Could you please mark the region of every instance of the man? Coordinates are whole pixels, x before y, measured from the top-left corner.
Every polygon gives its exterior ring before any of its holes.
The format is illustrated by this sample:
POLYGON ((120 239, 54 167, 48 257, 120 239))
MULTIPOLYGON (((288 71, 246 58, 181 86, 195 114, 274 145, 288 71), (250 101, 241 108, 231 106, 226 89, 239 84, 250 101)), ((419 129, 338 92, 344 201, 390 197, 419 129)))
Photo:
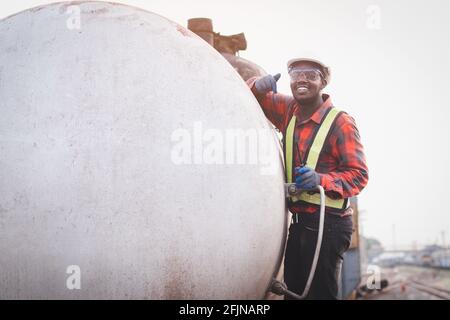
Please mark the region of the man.
POLYGON ((338 282, 344 253, 350 246, 352 230, 351 210, 348 206, 348 198, 358 195, 368 182, 368 171, 359 134, 354 121, 349 115, 334 108, 329 95, 321 93, 330 80, 330 69, 318 60, 301 58, 288 61, 288 72, 290 76, 290 85, 293 96, 278 94, 275 86, 281 74, 249 79, 247 82, 267 117, 283 134, 286 175, 287 182, 295 182, 296 186, 306 191, 299 196, 288 198, 288 204, 292 217, 285 255, 284 270, 285 281, 289 290, 302 295, 310 270, 317 240, 320 202, 316 190, 317 185, 324 186, 326 197, 325 226, 322 246, 315 274, 307 299, 338 299, 338 282))

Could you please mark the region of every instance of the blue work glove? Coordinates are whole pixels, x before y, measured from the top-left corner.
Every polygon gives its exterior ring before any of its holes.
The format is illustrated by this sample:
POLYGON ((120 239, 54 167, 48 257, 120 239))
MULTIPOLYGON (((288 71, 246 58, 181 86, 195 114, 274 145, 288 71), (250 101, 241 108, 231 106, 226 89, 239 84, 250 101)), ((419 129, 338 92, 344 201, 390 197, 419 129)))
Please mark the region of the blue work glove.
POLYGON ((305 190, 310 190, 315 189, 319 184, 320 186, 320 175, 312 169, 308 167, 297 167, 293 170, 295 170, 296 177, 295 181, 296 187, 305 190))
POLYGON ((273 76, 269 74, 260 78, 255 81, 255 87, 259 94, 265 94, 271 91, 272 91, 277 94, 277 87, 276 83, 282 75, 278 72, 277 74, 273 76))

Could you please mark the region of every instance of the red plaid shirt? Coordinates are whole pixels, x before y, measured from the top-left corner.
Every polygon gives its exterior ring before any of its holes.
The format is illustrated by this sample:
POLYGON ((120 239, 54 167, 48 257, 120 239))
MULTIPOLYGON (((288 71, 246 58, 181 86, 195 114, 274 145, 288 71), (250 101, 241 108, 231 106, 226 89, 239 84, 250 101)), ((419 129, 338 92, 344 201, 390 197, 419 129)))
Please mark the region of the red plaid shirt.
MULTIPOLYGON (((349 198, 360 193, 368 181, 368 170, 363 149, 354 119, 343 111, 336 119, 329 135, 325 142, 317 163, 316 172, 320 174, 322 186, 329 197, 336 199, 349 198)), ((299 119, 299 111, 301 107, 292 96, 269 92, 265 95, 259 95, 254 87, 255 78, 251 78, 247 82, 262 108, 267 118, 284 134, 291 118, 295 114, 299 119)), ((333 107, 330 97, 324 93, 323 98, 324 102, 308 120, 297 122, 294 134, 297 138, 294 143, 298 143, 298 151, 294 148, 294 162, 296 167, 305 162, 305 154, 312 144, 314 137, 320 126, 321 121, 329 109, 333 107)), ((318 205, 298 202, 289 206, 291 213, 315 213, 318 209, 318 205)), ((327 208, 327 212, 333 209, 327 208)))

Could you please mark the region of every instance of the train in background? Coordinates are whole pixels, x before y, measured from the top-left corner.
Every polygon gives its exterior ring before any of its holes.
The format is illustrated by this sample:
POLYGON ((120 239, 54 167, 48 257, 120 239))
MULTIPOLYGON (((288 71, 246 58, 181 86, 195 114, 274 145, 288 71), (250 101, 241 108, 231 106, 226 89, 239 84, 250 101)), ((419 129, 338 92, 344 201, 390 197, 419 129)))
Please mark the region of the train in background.
POLYGON ((372 263, 381 267, 393 267, 403 265, 446 269, 450 269, 450 249, 434 245, 429 246, 421 250, 407 250, 385 251, 373 259, 372 263))
POLYGON ((433 267, 439 268, 450 269, 450 249, 441 249, 443 250, 438 250, 432 253, 431 256, 431 260, 430 265, 433 267))
POLYGON ((435 268, 450 269, 450 249, 437 246, 426 246, 423 250, 417 251, 407 252, 403 262, 404 264, 435 268))
MULTIPOLYGON (((193 18, 188 20, 188 29, 195 33, 218 51, 234 68, 245 81, 252 77, 266 75, 267 73, 261 66, 249 60, 243 58, 238 55, 239 51, 246 50, 247 46, 247 42, 244 33, 226 36, 214 31, 212 19, 207 18, 193 18)), ((360 247, 359 220, 358 201, 357 197, 350 198, 350 204, 353 209, 353 224, 354 228, 351 245, 344 256, 344 261, 342 267, 341 280, 339 290, 339 295, 341 299, 354 298, 361 281, 361 256, 360 247)), ((277 277, 278 281, 283 277, 281 267, 277 277)), ((275 298, 270 292, 266 298, 275 298)), ((281 134, 277 132, 280 139, 281 146, 281 134)), ((279 131, 274 126, 274 130, 279 131)))

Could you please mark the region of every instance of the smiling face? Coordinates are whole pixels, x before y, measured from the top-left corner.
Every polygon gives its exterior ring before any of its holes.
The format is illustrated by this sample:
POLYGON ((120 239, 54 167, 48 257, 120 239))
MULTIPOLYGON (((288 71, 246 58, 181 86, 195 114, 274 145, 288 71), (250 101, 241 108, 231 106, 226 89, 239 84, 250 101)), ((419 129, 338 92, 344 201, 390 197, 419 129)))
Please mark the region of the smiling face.
POLYGON ((321 93, 322 89, 326 87, 326 82, 323 78, 320 66, 312 62, 302 61, 295 64, 289 73, 291 81, 290 85, 294 98, 300 103, 308 103, 316 100, 321 93))

